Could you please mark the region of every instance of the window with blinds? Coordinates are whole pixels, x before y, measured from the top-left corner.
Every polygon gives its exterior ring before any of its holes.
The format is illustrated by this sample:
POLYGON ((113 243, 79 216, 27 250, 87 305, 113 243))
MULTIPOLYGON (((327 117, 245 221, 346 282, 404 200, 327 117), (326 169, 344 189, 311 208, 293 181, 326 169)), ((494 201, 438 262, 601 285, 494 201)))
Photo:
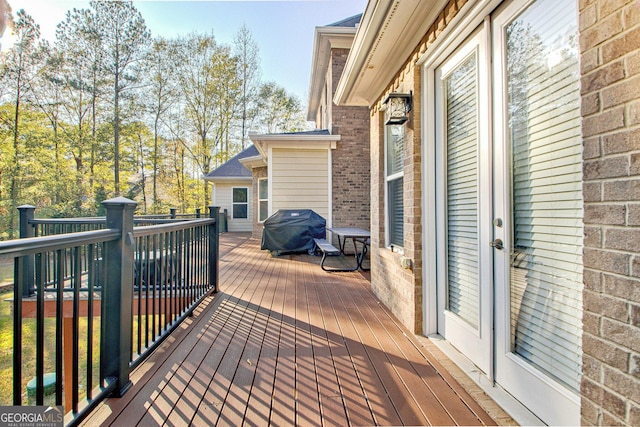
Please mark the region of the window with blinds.
POLYGON ((511 271, 511 320, 512 350, 535 366, 574 390, 579 390, 581 365, 582 273, 583 218, 579 75, 575 1, 557 3, 553 0, 542 0, 535 3, 507 27, 507 75, 509 127, 512 156, 512 211, 513 215, 511 271))
POLYGON ((403 198, 403 173, 404 163, 403 159, 404 145, 404 125, 387 125, 385 138, 386 166, 385 176, 386 180, 387 221, 388 239, 387 246, 403 247, 404 243, 403 227, 404 221, 403 198))
POLYGON ((478 169, 477 78, 477 55, 475 51, 442 79, 445 109, 447 184, 446 240, 448 265, 447 276, 447 310, 457 315, 477 330, 479 322, 479 272, 478 261, 479 257, 478 214, 478 169))

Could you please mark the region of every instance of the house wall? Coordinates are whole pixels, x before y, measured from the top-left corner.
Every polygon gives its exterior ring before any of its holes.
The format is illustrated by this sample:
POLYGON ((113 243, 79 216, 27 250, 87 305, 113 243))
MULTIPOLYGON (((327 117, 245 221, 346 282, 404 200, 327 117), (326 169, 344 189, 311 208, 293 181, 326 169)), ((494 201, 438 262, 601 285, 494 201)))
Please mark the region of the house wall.
POLYGON ((585 205, 584 293, 583 340, 582 418, 584 424, 607 425, 640 425, 640 3, 636 1, 607 0, 583 1, 579 1, 580 44, 581 51, 584 181, 583 190, 585 205))
POLYGON ((329 149, 313 150, 274 148, 270 150, 270 198, 272 205, 271 211, 275 212, 280 209, 311 209, 326 219, 330 225, 329 204, 329 149))
MULTIPOLYGON (((627 0, 579 0, 583 134, 585 247, 584 254, 583 375, 581 389, 581 407, 582 423, 588 425, 640 425, 640 2, 627 0)), ((420 159, 421 76, 416 61, 468 1, 452 0, 443 10, 396 75, 371 109, 371 168, 372 288, 376 294, 407 327, 418 333, 422 331, 422 301, 421 192, 420 159), (413 90, 413 122, 406 127, 404 192, 405 198, 405 256, 413 262, 413 270, 404 270, 399 266, 402 256, 385 248, 384 175, 384 128, 381 109, 384 96, 390 92, 407 92, 413 90)))
POLYGON ((385 188, 384 115, 381 111, 383 96, 371 111, 371 212, 372 247, 371 264, 371 281, 373 291, 398 318, 405 326, 416 333, 422 333, 422 300, 422 251, 421 196, 420 101, 421 96, 420 77, 420 67, 411 64, 400 73, 389 92, 413 92, 412 118, 405 125, 403 194, 404 192, 404 246, 401 251, 393 250, 386 245, 385 200, 385 188), (411 259, 411 268, 406 269, 400 264, 403 258, 411 259))
MULTIPOLYGON (((336 86, 344 68, 350 49, 332 49, 330 64, 328 68, 327 85, 331 93, 328 105, 325 109, 330 112, 330 122, 331 133, 341 137, 336 149, 332 153, 332 182, 333 226, 351 226, 370 229, 370 168, 369 159, 370 155, 369 136, 369 109, 365 107, 341 106, 335 105, 332 101, 336 86)), ((322 99, 327 102, 326 94, 322 99)))
POLYGON ((268 178, 268 169, 265 165, 265 167, 261 167, 252 169, 252 194, 251 198, 253 227, 252 228, 252 238, 260 239, 262 238, 263 226, 261 222, 259 222, 258 214, 259 214, 257 205, 258 201, 258 183, 259 179, 264 178, 268 178))
POLYGON ((227 212, 228 232, 248 232, 252 231, 252 219, 253 213, 251 195, 252 182, 244 181, 239 181, 235 182, 216 183, 213 192, 213 206, 220 206, 220 211, 223 212, 226 208, 227 212), (232 196, 232 190, 237 187, 244 188, 248 188, 248 195, 249 199, 248 208, 249 210, 247 219, 236 219, 232 218, 233 207, 232 196))

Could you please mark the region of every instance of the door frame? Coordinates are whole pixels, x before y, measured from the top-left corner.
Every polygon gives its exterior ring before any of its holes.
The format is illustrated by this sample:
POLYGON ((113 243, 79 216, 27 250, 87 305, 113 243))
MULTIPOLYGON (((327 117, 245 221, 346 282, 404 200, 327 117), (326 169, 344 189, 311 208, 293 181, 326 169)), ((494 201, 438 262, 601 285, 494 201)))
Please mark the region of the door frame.
POLYGON ((487 20, 470 33, 449 55, 438 58, 433 67, 434 81, 434 97, 432 102, 435 115, 434 132, 435 169, 436 227, 435 231, 436 249, 436 260, 437 332, 442 334, 488 376, 493 379, 493 351, 494 347, 493 318, 493 256, 492 249, 489 245, 493 232, 491 224, 492 218, 492 139, 490 121, 490 89, 491 74, 486 61, 487 50, 490 49, 487 20), (444 97, 442 81, 465 60, 475 53, 476 65, 476 139, 476 159, 477 212, 478 290, 478 324, 477 329, 459 317, 445 309, 447 298, 447 251, 447 212, 446 208, 447 192, 447 140, 444 115, 444 97), (445 328, 449 331, 442 333, 445 328))
MULTIPOLYGON (((436 342, 442 338, 438 336, 437 273, 438 246, 436 240, 438 219, 436 214, 437 208, 436 188, 437 184, 436 163, 435 104, 434 100, 435 70, 443 60, 453 53, 480 24, 489 25, 488 37, 487 62, 493 63, 493 40, 492 19, 503 4, 519 4, 522 10, 535 0, 524 1, 514 0, 481 0, 475 3, 468 2, 429 47, 416 64, 420 67, 422 88, 420 98, 422 109, 421 123, 422 189, 423 193, 422 212, 423 271, 422 275, 423 309, 422 315, 423 335, 436 337, 436 342)), ((496 333, 495 322, 500 321, 496 313, 497 304, 508 304, 503 296, 499 296, 494 293, 492 304, 493 323, 492 328, 494 340, 491 369, 485 376, 481 375, 472 367, 465 368, 467 372, 487 393, 499 400, 501 405, 511 408, 510 413, 518 416, 518 421, 525 424, 537 424, 543 422, 530 410, 539 410, 535 405, 526 407, 512 397, 512 392, 495 383, 495 363, 497 363, 497 340, 504 339, 496 333)), ((567 400, 579 412, 580 408, 579 397, 547 376, 542 375, 534 368, 516 360, 535 376, 535 383, 544 384, 564 393, 567 400)), ((466 364, 469 360, 446 343, 439 346, 448 354, 466 364)), ((489 102, 492 107, 490 114, 491 138, 494 142, 494 99, 489 102)), ((494 289, 497 276, 501 273, 496 270, 494 274, 494 289)), ((493 77, 489 97, 493 96, 493 77)), ((496 233, 493 238, 504 237, 496 233)), ((528 389, 528 385, 525 383, 521 386, 528 389)), ((571 415, 575 420, 575 409, 571 415)), ((490 74, 494 75, 492 64, 490 74)), ((502 317, 508 315, 506 310, 502 317)))

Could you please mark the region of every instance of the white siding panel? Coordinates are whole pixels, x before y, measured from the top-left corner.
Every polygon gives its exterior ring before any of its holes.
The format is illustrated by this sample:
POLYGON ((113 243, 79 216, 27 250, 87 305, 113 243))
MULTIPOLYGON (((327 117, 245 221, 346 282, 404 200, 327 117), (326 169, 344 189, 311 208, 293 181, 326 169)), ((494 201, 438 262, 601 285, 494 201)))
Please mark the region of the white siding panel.
POLYGON ((326 219, 329 219, 329 150, 309 150, 278 148, 273 148, 271 156, 271 164, 272 190, 271 199, 274 212, 280 209, 311 209, 326 219))
POLYGON ((220 206, 220 211, 222 212, 227 209, 228 231, 231 232, 251 232, 253 227, 252 220, 252 212, 251 197, 253 197, 251 187, 251 183, 244 182, 232 183, 223 183, 217 183, 215 186, 213 205, 220 206), (233 209, 232 196, 232 189, 237 187, 242 188, 248 188, 249 192, 248 217, 247 219, 233 219, 232 216, 233 209))

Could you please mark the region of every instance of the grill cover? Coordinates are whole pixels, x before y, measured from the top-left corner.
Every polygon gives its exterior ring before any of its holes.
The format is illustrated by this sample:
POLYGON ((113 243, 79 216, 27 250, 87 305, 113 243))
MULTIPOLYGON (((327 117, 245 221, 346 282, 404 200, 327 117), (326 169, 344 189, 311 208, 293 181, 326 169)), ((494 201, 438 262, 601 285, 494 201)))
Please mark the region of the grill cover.
POLYGON ((315 245, 313 239, 316 238, 326 239, 326 220, 312 210, 306 209, 300 209, 298 210, 279 210, 264 221, 261 249, 267 249, 279 255, 284 252, 305 252, 312 253, 315 245))

